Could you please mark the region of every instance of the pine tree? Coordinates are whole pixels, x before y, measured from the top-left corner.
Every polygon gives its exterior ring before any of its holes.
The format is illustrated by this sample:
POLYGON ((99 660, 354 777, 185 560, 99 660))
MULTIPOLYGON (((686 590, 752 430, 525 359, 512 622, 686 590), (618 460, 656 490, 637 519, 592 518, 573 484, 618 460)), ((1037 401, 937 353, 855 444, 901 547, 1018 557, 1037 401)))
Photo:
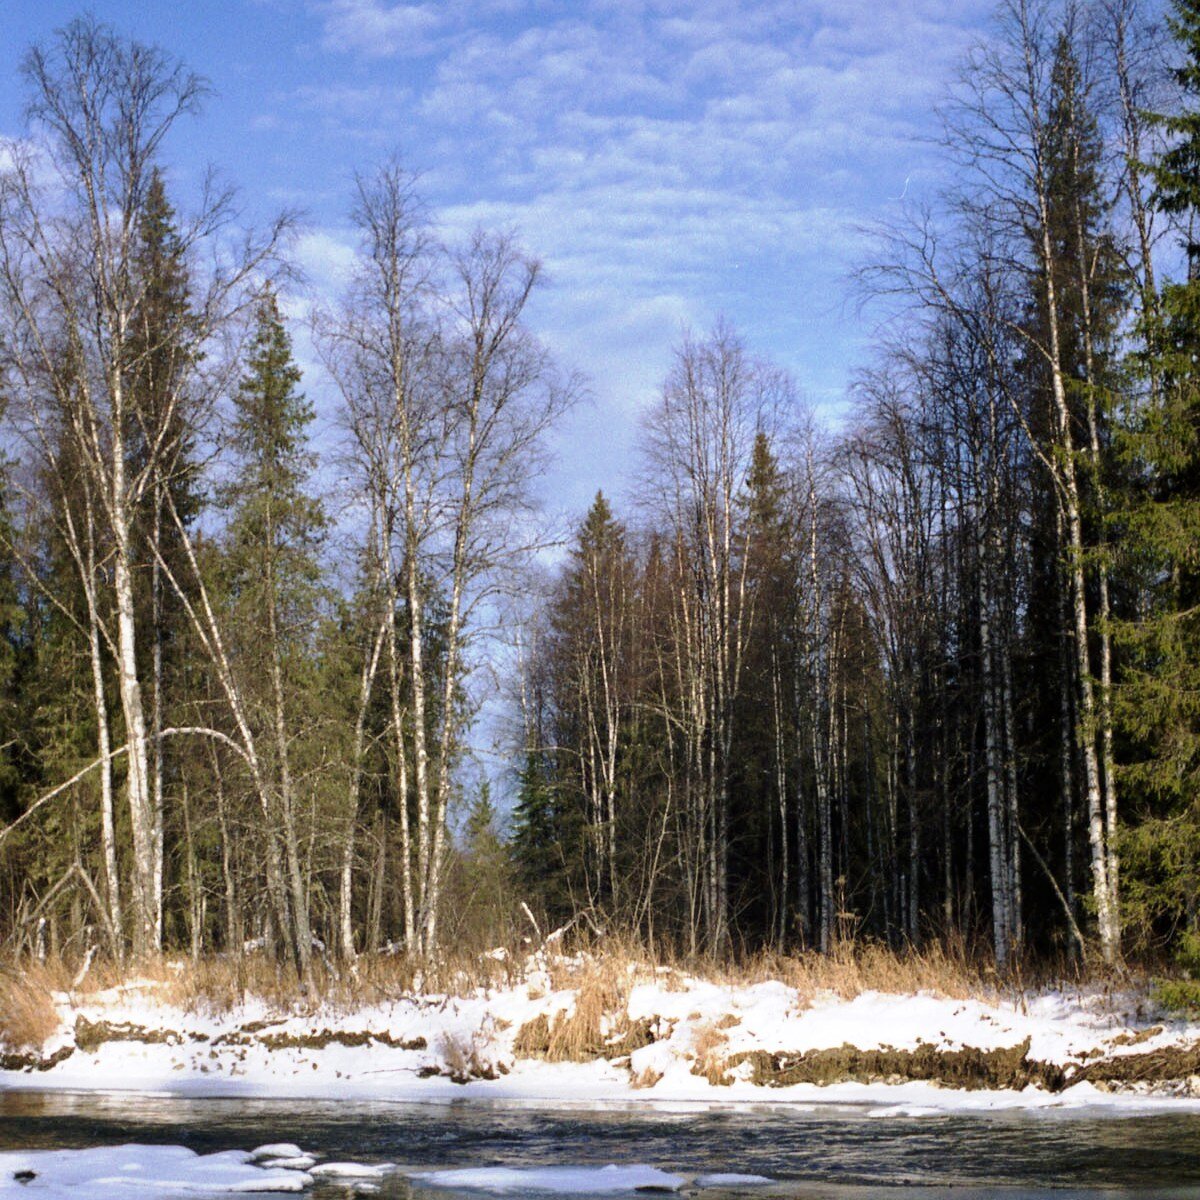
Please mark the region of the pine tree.
POLYGON ((607 499, 599 491, 580 527, 570 561, 550 610, 551 644, 554 662, 550 690, 554 742, 565 752, 556 760, 557 782, 563 802, 575 802, 588 829, 586 880, 576 881, 581 893, 594 905, 613 913, 621 904, 625 871, 617 848, 626 792, 622 778, 627 746, 630 595, 633 571, 624 528, 614 517, 607 499))
POLYGON ((747 646, 744 687, 746 715, 737 730, 734 749, 735 773, 731 796, 731 853, 741 895, 737 904, 743 928, 782 944, 790 923, 792 880, 796 870, 794 839, 794 788, 790 786, 794 752, 792 690, 794 666, 794 531, 788 507, 787 486, 766 432, 756 434, 742 503, 744 527, 739 539, 749 557, 746 574, 755 616, 752 636, 747 646))

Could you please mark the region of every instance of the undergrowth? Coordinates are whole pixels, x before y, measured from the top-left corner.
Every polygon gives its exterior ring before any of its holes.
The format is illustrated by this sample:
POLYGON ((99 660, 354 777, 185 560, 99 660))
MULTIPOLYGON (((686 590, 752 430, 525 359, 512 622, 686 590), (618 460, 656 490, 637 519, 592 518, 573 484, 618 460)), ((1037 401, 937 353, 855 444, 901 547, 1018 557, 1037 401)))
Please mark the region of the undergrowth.
POLYGON ((1200 933, 1188 932, 1182 937, 1176 960, 1176 966, 1180 973, 1179 977, 1156 980, 1154 990, 1155 998, 1167 1011, 1192 1019, 1200 1018, 1200 933))
POLYGON ((19 966, 0 966, 0 1047, 15 1051, 40 1052, 44 1044, 59 1026, 59 1019, 52 998, 52 993, 62 981, 57 972, 39 963, 29 963, 19 966))
POLYGON ((225 1014, 252 1000, 278 1013, 350 1012, 412 995, 435 1000, 506 987, 525 987, 531 996, 563 992, 565 1006, 520 1030, 518 1049, 555 1062, 628 1053, 644 1035, 628 1018, 629 995, 635 985, 652 982, 665 991, 680 991, 698 980, 732 988, 778 980, 796 989, 802 1007, 829 993, 848 1001, 867 991, 901 994, 925 992, 952 999, 1016 997, 1054 987, 1086 990, 1103 998, 1140 991, 1177 1010, 1200 1015, 1200 986, 1191 979, 1160 981, 1154 992, 1148 976, 1052 963, 1000 977, 986 956, 970 954, 960 943, 899 950, 877 943, 840 943, 829 954, 760 952, 731 959, 654 955, 636 941, 596 937, 536 949, 527 943, 480 955, 449 951, 433 964, 400 954, 363 954, 351 965, 318 960, 308 983, 302 988, 290 966, 265 954, 208 957, 201 960, 161 958, 133 965, 101 960, 0 960, 0 1043, 11 1049, 40 1047, 58 1025, 51 994, 66 993, 78 1003, 111 988, 152 993, 156 1001, 188 1011, 225 1014))

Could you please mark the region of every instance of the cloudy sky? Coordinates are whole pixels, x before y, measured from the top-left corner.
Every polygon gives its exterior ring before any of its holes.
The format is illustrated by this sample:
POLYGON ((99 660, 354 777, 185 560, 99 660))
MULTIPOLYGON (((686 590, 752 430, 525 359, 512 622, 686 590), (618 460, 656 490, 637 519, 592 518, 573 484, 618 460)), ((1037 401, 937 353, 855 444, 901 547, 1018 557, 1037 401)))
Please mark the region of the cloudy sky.
MULTIPOLYGON (((789 369, 818 414, 835 421, 850 373, 869 355, 872 318, 857 311, 845 276, 865 249, 860 229, 937 190, 932 110, 965 47, 985 27, 992 0, 432 0, 419 5, 382 0, 94 0, 90 10, 125 33, 162 45, 210 80, 215 93, 170 147, 170 181, 183 206, 204 165, 212 162, 241 187, 247 211, 264 214, 282 204, 304 209, 308 225, 297 249, 314 289, 335 289, 354 242, 345 217, 352 174, 395 152, 422 177, 421 188, 449 237, 478 225, 513 228, 546 266, 549 283, 532 305, 531 322, 565 365, 586 375, 593 399, 561 433, 560 466, 549 486, 559 508, 579 510, 599 485, 620 495, 637 435, 637 415, 656 392, 684 325, 702 330, 723 313, 754 350, 789 369)), ((25 48, 74 16, 80 5, 62 0, 6 0, 0 58, 0 134, 20 133, 23 90, 16 69, 25 48)), ((320 402, 323 385, 313 372, 305 385, 320 402)))

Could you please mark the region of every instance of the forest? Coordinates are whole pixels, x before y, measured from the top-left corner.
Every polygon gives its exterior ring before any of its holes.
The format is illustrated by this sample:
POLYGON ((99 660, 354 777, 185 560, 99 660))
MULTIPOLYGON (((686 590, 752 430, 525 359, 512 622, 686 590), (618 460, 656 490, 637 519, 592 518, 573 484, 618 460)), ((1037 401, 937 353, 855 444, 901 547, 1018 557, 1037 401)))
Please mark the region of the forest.
POLYGON ((874 234, 855 282, 876 334, 837 424, 816 420, 795 381, 720 317, 705 332, 683 331, 638 432, 638 461, 557 538, 535 486, 557 428, 587 386, 540 341, 526 313, 543 271, 511 231, 444 240, 408 166, 392 158, 358 175, 345 202, 359 240, 350 284, 306 310, 294 300, 293 214, 250 230, 216 174, 194 196, 175 195, 166 147, 207 101, 206 83, 172 55, 83 16, 26 53, 26 135, 0 145, 0 933, 7 954, 141 961, 159 954, 272 956, 307 980, 315 966, 383 952, 425 959, 556 931, 627 937, 655 952, 723 959, 760 950, 829 952, 848 943, 958 947, 1006 972, 1034 960, 1116 967, 1128 957, 1200 971, 1200 52, 1200 1, 1175 0, 1166 18, 1140 0, 1006 0, 945 91, 941 149, 953 187, 874 234), (506 711, 503 769, 489 779, 476 748, 488 705, 506 711), (320 361, 320 379, 303 379, 292 342, 301 324, 320 361), (316 436, 315 391, 335 398, 330 433, 316 436))

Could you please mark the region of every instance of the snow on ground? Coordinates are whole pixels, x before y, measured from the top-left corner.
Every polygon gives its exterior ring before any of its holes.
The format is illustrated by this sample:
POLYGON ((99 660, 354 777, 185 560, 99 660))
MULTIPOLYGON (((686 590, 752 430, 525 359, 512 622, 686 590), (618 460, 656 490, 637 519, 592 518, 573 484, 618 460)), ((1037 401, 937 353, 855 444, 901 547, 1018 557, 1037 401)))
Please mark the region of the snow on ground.
MULTIPOLYGON (((1177 1088, 1193 1098, 1116 1094, 1083 1082, 1055 1094, 1032 1086, 1020 1091, 956 1091, 926 1083, 839 1083, 765 1088, 750 1082, 747 1062, 730 1069, 725 1085, 710 1083, 703 1068, 757 1050, 790 1055, 842 1047, 989 1051, 1028 1045, 1027 1058, 1061 1066, 1200 1045, 1200 1025, 1167 1021, 1140 1010, 1145 998, 1057 992, 989 1001, 867 992, 847 1001, 828 993, 811 1000, 780 981, 732 986, 666 973, 653 982, 629 981, 626 1009, 602 1025, 616 1043, 629 1028, 648 1030, 653 1040, 611 1060, 551 1063, 519 1056, 514 1045, 522 1027, 542 1016, 552 1021, 574 1010, 576 991, 552 988, 548 973, 534 969, 519 984, 457 996, 409 995, 354 1011, 274 1012, 257 1000, 223 1012, 175 1009, 156 998, 157 985, 142 983, 77 998, 57 997, 63 1025, 43 1053, 75 1049, 49 1070, 0 1071, 0 1089, 131 1090, 166 1094, 441 1101, 466 1097, 537 1103, 712 1103, 875 1104, 881 1114, 1008 1107, 1169 1105, 1200 1107, 1200 1076, 1177 1088), (80 1038, 89 1049, 75 1045, 78 1032, 103 1021, 107 1040, 80 1038)), ((283 1147, 274 1159, 301 1158, 295 1147, 283 1147)))

